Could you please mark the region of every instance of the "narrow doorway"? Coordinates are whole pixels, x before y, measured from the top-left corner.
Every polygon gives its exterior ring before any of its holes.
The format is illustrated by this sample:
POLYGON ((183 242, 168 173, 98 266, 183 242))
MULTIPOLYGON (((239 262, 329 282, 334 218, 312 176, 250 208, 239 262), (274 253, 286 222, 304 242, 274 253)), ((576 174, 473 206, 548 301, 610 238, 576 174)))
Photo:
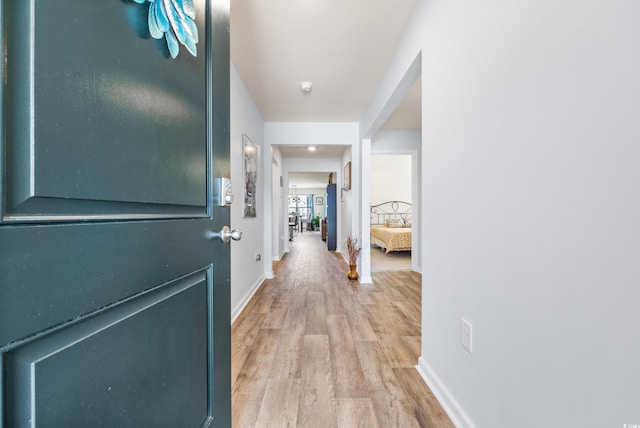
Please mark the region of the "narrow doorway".
POLYGON ((411 270, 412 266, 413 208, 412 155, 407 154, 371 154, 371 202, 370 207, 371 229, 371 239, 370 256, 372 272, 411 270))

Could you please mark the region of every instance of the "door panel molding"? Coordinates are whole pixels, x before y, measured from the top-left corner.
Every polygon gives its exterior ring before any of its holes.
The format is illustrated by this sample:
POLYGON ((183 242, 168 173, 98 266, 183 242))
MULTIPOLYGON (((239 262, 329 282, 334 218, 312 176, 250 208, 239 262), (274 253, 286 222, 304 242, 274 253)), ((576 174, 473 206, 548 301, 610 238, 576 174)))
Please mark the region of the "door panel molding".
POLYGON ((170 279, 177 278, 202 268, 212 257, 215 243, 206 235, 210 222, 207 218, 195 220, 105 223, 70 224, 39 226, 2 226, 0 233, 0 254, 6 255, 0 262, 2 286, 0 290, 0 348, 5 344, 22 338, 33 332, 41 331, 149 289, 170 279))
POLYGON ((131 426, 201 426, 212 417, 210 402, 213 381, 211 369, 213 332, 210 326, 213 299, 211 293, 213 266, 163 285, 12 345, 2 353, 4 378, 2 402, 6 403, 5 420, 9 426, 25 426, 29 424, 49 426, 108 426, 112 417, 119 421, 129 421, 131 426), (139 401, 118 400, 121 391, 133 389, 144 398, 139 401), (148 396, 154 396, 154 409, 146 408, 148 396), (195 396, 200 397, 200 403, 189 398, 195 396))
MULTIPOLYGON (((140 35, 131 19, 144 15, 148 4, 80 1, 45 2, 0 0, 0 6, 5 50, 2 121, 4 125, 3 147, 6 157, 1 177, 4 194, 0 222, 31 222, 108 221, 141 219, 196 218, 208 216, 208 190, 207 95, 205 89, 211 69, 204 40, 198 45, 199 57, 192 57, 185 51, 177 60, 167 60, 159 44, 140 35)), ((201 9, 197 22, 199 33, 206 37, 207 14, 202 0, 196 2, 201 9)))
POLYGON ((177 219, 186 218, 205 218, 209 216, 205 207, 172 205, 81 200, 38 197, 29 197, 24 202, 10 208, 2 217, 2 222, 9 223, 34 223, 104 221, 151 220, 177 219))

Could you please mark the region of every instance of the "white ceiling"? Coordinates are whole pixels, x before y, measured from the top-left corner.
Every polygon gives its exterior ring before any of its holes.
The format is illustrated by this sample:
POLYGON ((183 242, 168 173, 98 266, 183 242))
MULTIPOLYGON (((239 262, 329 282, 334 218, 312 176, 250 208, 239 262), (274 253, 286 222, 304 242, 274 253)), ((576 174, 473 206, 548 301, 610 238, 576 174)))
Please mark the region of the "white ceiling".
POLYGON ((294 185, 299 189, 327 188, 326 187, 328 183, 329 172, 289 172, 289 185, 290 187, 294 185))
POLYGON ((322 158, 329 159, 341 158, 346 146, 326 145, 321 146, 316 146, 316 151, 309 151, 308 146, 278 146, 279 149, 283 157, 288 158, 299 158, 306 159, 313 158, 318 159, 322 158))
MULTIPOLYGON (((381 79, 414 8, 415 0, 231 0, 230 18, 231 46, 231 59, 264 120, 278 122, 359 122, 381 79), (310 81, 314 87, 309 94, 300 90, 300 81, 310 81)), ((420 129, 420 82, 417 82, 382 129, 420 129)), ((345 147, 318 146, 316 152, 309 152, 306 146, 294 147, 280 146, 284 158, 340 158, 345 147)), ((317 187, 326 185, 329 172, 325 172, 321 182, 315 173, 302 173, 290 174, 290 183, 302 187, 317 187)))
POLYGON ((360 120, 380 81, 414 8, 415 0, 231 0, 231 59, 265 121, 290 122, 356 122, 360 120), (313 85, 312 91, 305 95, 298 86, 301 81, 310 81, 313 85))

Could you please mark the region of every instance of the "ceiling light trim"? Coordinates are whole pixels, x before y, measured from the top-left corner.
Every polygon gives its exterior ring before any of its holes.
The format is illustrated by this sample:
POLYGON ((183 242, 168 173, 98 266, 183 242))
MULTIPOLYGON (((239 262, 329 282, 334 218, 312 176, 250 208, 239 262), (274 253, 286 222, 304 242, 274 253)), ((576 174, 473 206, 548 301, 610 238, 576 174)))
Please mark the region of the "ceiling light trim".
POLYGON ((312 89, 313 86, 311 82, 307 81, 304 81, 300 82, 300 88, 302 92, 306 93, 310 93, 312 89))

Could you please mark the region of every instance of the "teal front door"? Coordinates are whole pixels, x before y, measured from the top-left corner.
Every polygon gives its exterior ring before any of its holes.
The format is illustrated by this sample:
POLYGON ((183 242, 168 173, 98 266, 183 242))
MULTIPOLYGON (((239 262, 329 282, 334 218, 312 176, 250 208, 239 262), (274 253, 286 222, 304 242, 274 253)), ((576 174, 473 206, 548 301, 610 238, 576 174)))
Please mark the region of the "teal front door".
POLYGON ((0 185, 0 427, 224 427, 231 426, 229 246, 210 236, 230 222, 228 208, 214 206, 213 177, 229 176, 229 58, 228 3, 204 0, 185 1, 162 2, 162 7, 178 7, 172 20, 185 19, 185 10, 195 17, 188 31, 197 33, 197 42, 188 49, 178 40, 178 55, 169 36, 157 39, 149 35, 149 2, 65 0, 55 1, 0 1, 3 52, 0 185))

